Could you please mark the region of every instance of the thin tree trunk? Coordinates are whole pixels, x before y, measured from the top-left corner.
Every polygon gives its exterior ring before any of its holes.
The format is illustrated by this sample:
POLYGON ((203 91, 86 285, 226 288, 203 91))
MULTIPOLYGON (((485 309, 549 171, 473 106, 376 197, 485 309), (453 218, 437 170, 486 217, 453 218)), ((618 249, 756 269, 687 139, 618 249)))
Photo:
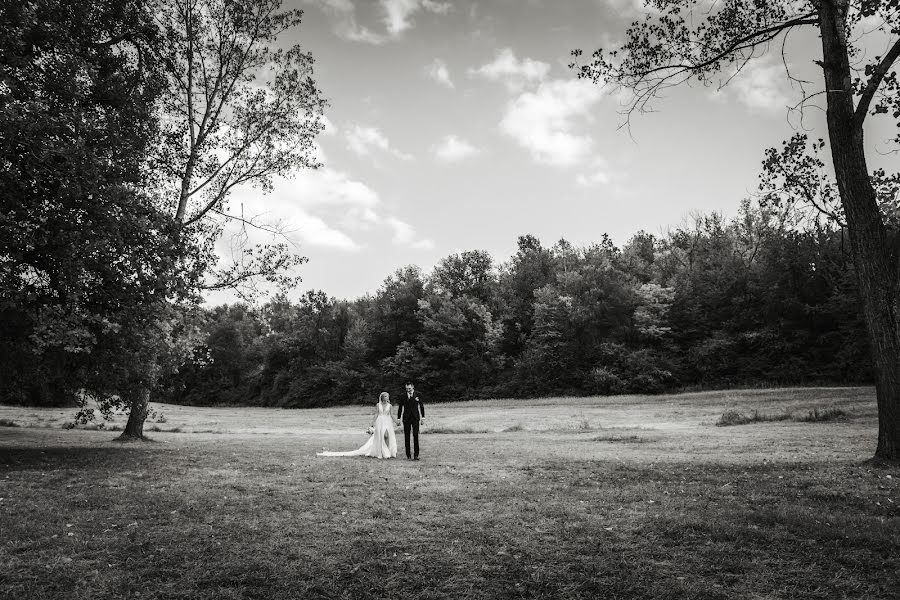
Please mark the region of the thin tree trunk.
POLYGON ((150 390, 147 386, 140 386, 132 399, 130 408, 129 417, 125 429, 119 439, 126 440, 140 440, 144 439, 143 432, 143 426, 146 418, 149 412, 150 390))
POLYGON ((897 282, 897 265, 888 248, 887 234, 876 200, 865 158, 862 125, 854 123, 853 95, 846 37, 846 19, 849 6, 849 0, 823 0, 819 3, 820 27, 823 48, 823 64, 827 93, 827 121, 834 169, 847 221, 847 229, 875 366, 879 429, 875 460, 900 461, 900 318, 900 307, 897 282))

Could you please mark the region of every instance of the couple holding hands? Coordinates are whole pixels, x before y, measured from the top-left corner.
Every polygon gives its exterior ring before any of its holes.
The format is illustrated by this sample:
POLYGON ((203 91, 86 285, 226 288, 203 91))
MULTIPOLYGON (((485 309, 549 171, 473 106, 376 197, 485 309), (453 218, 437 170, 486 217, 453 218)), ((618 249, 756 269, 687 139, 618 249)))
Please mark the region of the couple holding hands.
MULTIPOLYGON (((394 420, 391 416, 392 406, 388 392, 381 392, 376 408, 376 415, 370 430, 371 435, 365 444, 356 450, 348 451, 322 451, 316 456, 369 456, 379 458, 393 458, 397 456, 397 443, 394 431, 394 420)), ((408 460, 419 460, 419 427, 425 416, 424 405, 419 395, 415 393, 414 386, 411 382, 407 382, 399 404, 397 416, 397 424, 402 423, 404 431, 405 451, 408 460), (412 448, 410 443, 412 435, 412 448)))

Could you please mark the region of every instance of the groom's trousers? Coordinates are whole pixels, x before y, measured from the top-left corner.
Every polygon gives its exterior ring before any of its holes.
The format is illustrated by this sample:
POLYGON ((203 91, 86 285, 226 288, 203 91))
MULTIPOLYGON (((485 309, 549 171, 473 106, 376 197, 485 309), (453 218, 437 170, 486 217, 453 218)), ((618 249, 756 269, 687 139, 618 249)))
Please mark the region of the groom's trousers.
POLYGON ((410 451, 410 435, 412 432, 413 442, 413 453, 412 457, 418 458, 419 454, 419 420, 408 422, 404 421, 403 425, 404 429, 405 451, 407 458, 411 458, 410 451))

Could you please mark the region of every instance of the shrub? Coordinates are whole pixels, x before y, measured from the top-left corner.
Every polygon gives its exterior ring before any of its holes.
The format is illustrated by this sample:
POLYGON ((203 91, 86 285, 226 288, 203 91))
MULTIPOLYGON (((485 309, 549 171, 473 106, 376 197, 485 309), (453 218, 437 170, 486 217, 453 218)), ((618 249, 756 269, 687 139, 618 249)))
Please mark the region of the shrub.
POLYGON ((807 415, 802 415, 795 418, 796 421, 803 422, 825 422, 840 419, 847 416, 847 414, 844 410, 837 408, 830 408, 822 409, 814 408, 813 410, 809 411, 807 415))
POLYGON ((660 355, 649 349, 632 349, 622 344, 612 343, 603 343, 600 348, 600 363, 590 371, 589 380, 596 393, 606 394, 629 393, 660 393, 671 387, 676 382, 667 362, 660 355))
POLYGON ((747 415, 734 409, 729 409, 724 412, 716 423, 717 426, 730 426, 761 422, 771 422, 789 420, 791 417, 788 413, 770 414, 761 413, 755 409, 751 415, 747 415))
POLYGON ((625 388, 624 382, 610 369, 604 366, 598 366, 591 370, 590 376, 595 392, 601 394, 615 394, 623 392, 625 388))

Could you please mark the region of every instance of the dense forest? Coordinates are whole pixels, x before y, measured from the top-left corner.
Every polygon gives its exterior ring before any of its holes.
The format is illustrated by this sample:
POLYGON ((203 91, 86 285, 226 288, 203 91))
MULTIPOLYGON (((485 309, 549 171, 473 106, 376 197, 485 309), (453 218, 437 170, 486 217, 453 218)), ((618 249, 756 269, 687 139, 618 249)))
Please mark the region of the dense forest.
POLYGON ((729 221, 717 214, 695 216, 659 237, 640 231, 619 249, 606 236, 588 247, 575 247, 563 239, 549 247, 532 235, 519 236, 517 253, 499 265, 487 252, 475 250, 445 257, 428 274, 411 265, 388 276, 376 294, 352 300, 335 299, 320 291, 308 291, 295 304, 280 296, 260 306, 240 304, 203 309, 199 317, 201 340, 191 360, 165 381, 165 401, 195 405, 234 404, 292 407, 308 407, 371 401, 380 389, 397 390, 409 378, 432 400, 559 395, 653 393, 677 389, 761 384, 868 383, 874 377, 852 269, 841 230, 802 220, 792 209, 765 208, 745 200, 737 217, 729 221))

